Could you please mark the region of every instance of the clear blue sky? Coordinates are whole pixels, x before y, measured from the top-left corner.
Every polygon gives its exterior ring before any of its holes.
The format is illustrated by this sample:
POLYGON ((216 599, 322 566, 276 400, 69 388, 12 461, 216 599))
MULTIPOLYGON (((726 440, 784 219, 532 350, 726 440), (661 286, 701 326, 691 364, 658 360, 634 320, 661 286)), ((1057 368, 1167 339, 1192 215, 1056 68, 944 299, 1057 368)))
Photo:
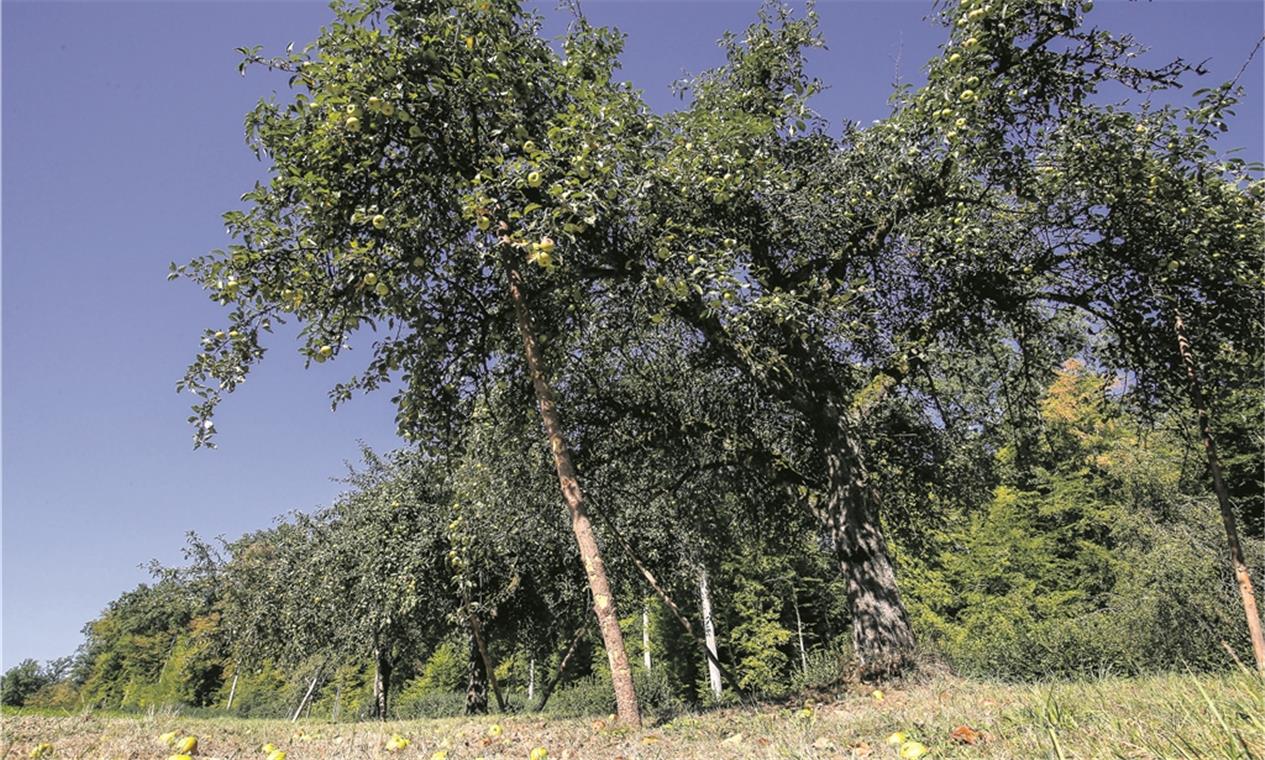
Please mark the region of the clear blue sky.
MULTIPOLYGON (((221 409, 219 450, 194 452, 185 418, 190 399, 173 391, 203 327, 219 324, 223 316, 192 284, 165 280, 168 261, 182 261, 227 243, 219 217, 265 171, 242 144, 242 118, 256 100, 285 83, 258 72, 239 78, 237 46, 262 44, 270 51, 310 41, 331 14, 321 2, 6 2, 2 5, 3 376, 3 665, 70 654, 81 641, 80 628, 118 594, 148 577, 138 566, 149 559, 179 562, 184 532, 234 536, 269 524, 278 513, 327 503, 339 488, 329 480, 356 456, 358 438, 383 449, 395 445, 387 393, 355 400, 335 415, 329 411, 325 390, 352 370, 338 362, 306 373, 291 346, 278 341, 267 362, 221 409)), ((867 121, 881 117, 898 62, 904 79, 916 79, 943 34, 924 19, 931 2, 856 2, 821 0, 818 7, 831 51, 814 55, 815 72, 833 87, 817 104, 829 118, 867 121)), ((665 2, 586 0, 590 21, 618 26, 629 35, 624 75, 641 87, 657 110, 674 107, 668 85, 682 74, 720 62, 714 42, 725 29, 740 30, 754 17, 755 1, 665 2)), ((1160 57, 1210 58, 1210 84, 1236 73, 1265 27, 1260 1, 1124 3, 1107 0, 1091 16, 1100 26, 1136 34, 1160 57)), ((1262 158, 1262 56, 1243 79, 1250 93, 1233 125, 1231 142, 1262 158)), ((552 33, 562 25, 546 0, 552 33)))

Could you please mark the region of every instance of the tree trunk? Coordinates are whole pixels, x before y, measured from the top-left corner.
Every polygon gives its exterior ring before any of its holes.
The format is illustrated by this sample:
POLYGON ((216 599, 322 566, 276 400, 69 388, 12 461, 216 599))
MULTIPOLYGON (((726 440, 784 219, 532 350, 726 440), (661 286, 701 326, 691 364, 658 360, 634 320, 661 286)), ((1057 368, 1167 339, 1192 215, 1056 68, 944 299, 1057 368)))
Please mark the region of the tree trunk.
POLYGON ((535 667, 534 669, 535 661, 533 656, 529 661, 529 676, 527 688, 527 701, 529 702, 534 698, 535 676, 535 667))
POLYGON ((1247 622, 1250 639, 1258 673, 1265 675, 1265 641, 1250 574, 1238 535, 1235 517, 1224 480, 1211 426, 1209 409, 1203 394, 1192 349, 1185 333, 1184 323, 1180 314, 1175 314, 1175 327, 1180 355, 1185 367, 1191 401, 1198 415, 1198 424, 1224 527, 1227 537, 1231 561, 1247 622))
POLYGON ((802 672, 807 672, 806 650, 804 640, 803 627, 797 598, 798 594, 796 589, 792 588, 792 600, 796 623, 798 646, 801 657, 801 664, 802 672))
POLYGON ((907 665, 914 649, 914 639, 907 614, 901 602, 894 571, 881 530, 878 497, 869 477, 860 446, 842 413, 828 406, 823 415, 828 444, 826 448, 827 492, 817 514, 827 527, 846 581, 854 651, 861 678, 881 678, 896 675, 907 665))
POLYGON ((226 711, 230 711, 233 703, 238 682, 239 673, 238 670, 239 665, 235 665, 234 670, 234 674, 231 685, 226 707, 226 711))
POLYGON ((567 666, 583 636, 588 626, 583 624, 576 632, 560 663, 557 671, 552 679, 546 683, 543 689, 540 702, 534 709, 537 713, 543 710, 551 695, 563 676, 567 666))
POLYGON ((292 722, 296 722, 307 704, 313 693, 318 682, 321 672, 321 668, 318 668, 304 696, 295 711, 292 717, 292 722))
POLYGON ((467 688, 465 712, 468 715, 480 715, 488 713, 488 697, 485 667, 473 635, 470 635, 467 670, 467 688))
POLYGON ((648 568, 640 560, 625 537, 608 521, 607 526, 620 544, 626 555, 638 570, 651 588, 676 619, 685 633, 704 650, 710 663, 716 667, 737 693, 745 695, 745 691, 736 678, 719 660, 712 648, 708 646, 705 639, 697 633, 690 621, 648 568))
POLYGON ((373 687, 373 705, 374 717, 383 721, 388 720, 390 678, 392 669, 389 659, 389 654, 385 648, 375 647, 374 651, 375 669, 375 675, 373 687))
POLYGON ((643 603, 642 616, 642 641, 643 659, 644 667, 648 673, 652 667, 652 661, 650 648, 649 621, 648 609, 643 603))
POLYGON ((716 697, 720 697, 722 692, 721 675, 716 663, 718 659, 718 652, 712 613, 711 598, 706 569, 700 565, 699 570, 699 588, 707 659, 709 682, 710 689, 716 697))
POLYGON ((587 512, 584 498, 555 403, 543 361, 531 323, 520 272, 511 265, 508 269, 510 294, 514 304, 517 323, 524 346, 527 365, 539 406, 540 413, 554 459, 560 486, 571 516, 572 526, 594 601, 594 608, 609 664, 619 720, 629 726, 640 727, 641 721, 631 670, 618 620, 613 594, 610 588, 600 549, 587 512))
POLYGON ((489 656, 482 634, 481 625, 477 616, 471 611, 467 599, 467 609, 472 635, 487 678, 487 682, 494 694, 498 710, 501 714, 507 712, 507 707, 495 674, 495 667, 489 656))

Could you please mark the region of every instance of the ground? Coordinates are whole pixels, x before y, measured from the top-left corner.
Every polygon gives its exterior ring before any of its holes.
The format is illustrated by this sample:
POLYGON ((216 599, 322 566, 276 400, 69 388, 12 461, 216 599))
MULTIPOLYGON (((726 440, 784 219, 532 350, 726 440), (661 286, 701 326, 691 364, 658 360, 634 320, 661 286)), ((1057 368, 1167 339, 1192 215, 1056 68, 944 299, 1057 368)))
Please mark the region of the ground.
POLYGON ((366 723, 292 722, 229 718, 189 718, 161 710, 141 718, 85 714, 61 716, 9 713, 4 716, 0 760, 27 758, 42 742, 52 745, 52 758, 164 758, 171 754, 157 739, 169 730, 197 736, 200 758, 266 758, 261 745, 275 743, 292 760, 393 757, 453 760, 512 758, 527 760, 536 747, 544 747, 550 760, 685 758, 897 758, 900 751, 886 741, 896 731, 925 746, 930 758, 1265 758, 1265 691, 1260 680, 1243 673, 1218 676, 1182 675, 1055 684, 1011 685, 942 677, 904 688, 886 688, 880 696, 861 686, 811 704, 751 706, 647 720, 645 729, 629 730, 612 726, 607 718, 549 719, 527 715, 366 723), (385 747, 394 734, 411 741, 405 749, 392 752, 385 747))

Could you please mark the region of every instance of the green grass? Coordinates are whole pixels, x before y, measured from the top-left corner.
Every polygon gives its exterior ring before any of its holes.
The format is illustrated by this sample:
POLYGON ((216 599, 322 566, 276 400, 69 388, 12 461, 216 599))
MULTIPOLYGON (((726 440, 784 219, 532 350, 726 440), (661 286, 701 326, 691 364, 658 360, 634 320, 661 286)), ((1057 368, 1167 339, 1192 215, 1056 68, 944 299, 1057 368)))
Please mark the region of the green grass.
POLYGON ((938 677, 907 688, 889 688, 881 701, 860 687, 813 705, 811 717, 802 716, 799 705, 737 708, 648 720, 646 728, 634 731, 610 727, 605 719, 551 719, 528 715, 367 723, 333 723, 318 720, 288 721, 185 716, 169 710, 131 718, 94 713, 59 715, 22 711, 5 713, 0 758, 25 758, 40 742, 52 743, 57 758, 163 758, 167 754, 156 738, 172 730, 197 735, 203 758, 264 758, 258 747, 269 741, 286 750, 291 760, 389 757, 430 758, 442 750, 447 760, 527 758, 534 746, 546 746, 550 758, 814 758, 894 758, 898 754, 884 739, 898 730, 928 746, 932 758, 1265 758, 1265 690, 1261 680, 1247 673, 1218 675, 1177 675, 1020 685, 938 677), (949 733, 962 724, 983 736, 975 745, 956 744, 949 733), (413 741, 403 752, 386 753, 384 743, 396 732, 413 741), (503 727, 499 738, 488 735, 493 723, 503 727))

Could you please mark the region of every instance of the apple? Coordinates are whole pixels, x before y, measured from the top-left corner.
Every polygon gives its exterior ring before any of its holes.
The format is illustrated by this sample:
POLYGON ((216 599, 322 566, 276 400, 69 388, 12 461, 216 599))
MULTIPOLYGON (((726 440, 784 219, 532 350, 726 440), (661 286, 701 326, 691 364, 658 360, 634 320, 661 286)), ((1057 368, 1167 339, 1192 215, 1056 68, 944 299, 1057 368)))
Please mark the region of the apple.
POLYGON ((551 267, 553 263, 552 257, 549 253, 541 251, 537 254, 535 258, 536 263, 543 268, 547 268, 551 267))
POLYGON ((226 334, 222 331, 217 331, 213 334, 215 338, 220 340, 224 339, 226 334))
POLYGON ((359 118, 352 116, 348 116, 344 123, 346 128, 350 131, 359 131, 361 125, 359 118))
POLYGON ((548 753, 545 747, 535 747, 530 754, 530 760, 547 760, 548 753))
POLYGON ((318 349, 317 354, 319 360, 323 360, 330 357, 333 351, 332 347, 329 345, 323 345, 318 349))
POLYGON ((477 226, 480 231, 485 231, 490 228, 491 222, 489 218, 485 216, 480 216, 477 221, 477 226))
POLYGON ((376 96, 371 96, 367 101, 368 108, 375 110, 379 108, 382 102, 380 98, 376 96))
POLYGON ((390 291, 389 286, 384 282, 379 282, 375 289, 375 293, 380 297, 385 297, 390 291))
POLYGON ((662 288, 666 286, 667 281, 666 276, 660 275, 656 278, 655 282, 658 287, 662 288))
POLYGON ((182 738, 173 746, 178 753, 185 754, 191 754, 197 751, 198 741, 195 736, 190 735, 182 738))
POLYGON ((971 89, 966 89, 960 94, 959 99, 963 102, 967 103, 972 102, 976 99, 976 93, 971 89))
POLYGON ((408 133, 410 137, 416 139, 422 137, 423 132, 421 128, 416 125, 412 125, 409 129, 408 133))
POLYGON ((549 254, 555 249, 555 243, 551 237, 545 236, 541 240, 536 247, 543 254, 549 254))
POLYGON ((364 276, 363 281, 365 285, 370 286, 374 286, 378 281, 378 276, 374 273, 370 272, 364 276))
POLYGON ((538 171, 534 171, 529 173, 527 178, 527 182, 530 187, 535 188, 540 186, 542 182, 542 177, 538 171))
POLYGON ((421 256, 413 258, 412 265, 417 268, 421 268, 425 266, 425 261, 421 256))
POLYGON ((273 749, 267 756, 266 760, 286 760, 286 753, 279 749, 273 749))
POLYGON ((523 150, 528 153, 533 153, 537 151, 537 147, 534 141, 529 140, 523 143, 523 150))
POLYGON ((387 102, 382 105, 381 109, 381 113, 385 116, 389 117, 393 115, 395 111, 395 105, 389 102, 387 102))
POLYGON ((380 230, 385 228, 387 224, 387 220, 385 216, 381 214, 373 215, 371 222, 373 227, 380 230))

